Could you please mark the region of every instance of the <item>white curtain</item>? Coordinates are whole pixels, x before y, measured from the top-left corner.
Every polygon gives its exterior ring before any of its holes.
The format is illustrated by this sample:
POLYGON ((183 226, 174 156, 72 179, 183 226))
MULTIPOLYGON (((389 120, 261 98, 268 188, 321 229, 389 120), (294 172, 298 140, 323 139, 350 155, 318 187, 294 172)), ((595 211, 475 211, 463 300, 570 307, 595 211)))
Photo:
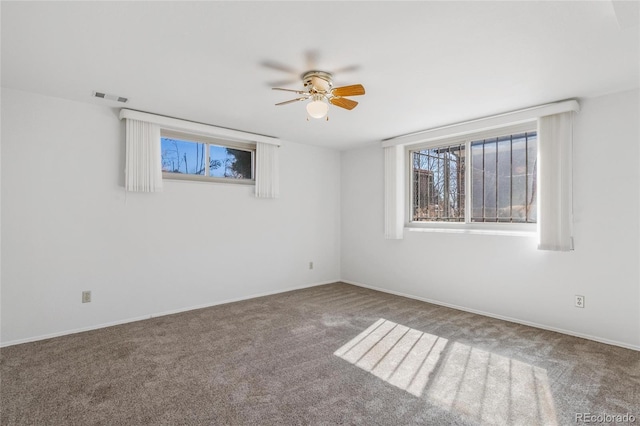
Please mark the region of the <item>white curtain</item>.
POLYGON ((268 143, 257 142, 256 147, 255 196, 259 198, 277 198, 279 194, 279 146, 268 143))
POLYGON ((384 148, 384 189, 385 239, 403 239, 404 219, 404 150, 404 146, 392 146, 384 148))
POLYGON ((542 250, 568 251, 573 249, 572 184, 572 124, 573 112, 563 113, 540 117, 538 121, 539 191, 539 220, 540 240, 538 248, 542 250))
POLYGON ((146 192, 157 192, 162 191, 162 178, 160 128, 155 124, 132 119, 126 119, 126 156, 125 187, 127 191, 146 192))

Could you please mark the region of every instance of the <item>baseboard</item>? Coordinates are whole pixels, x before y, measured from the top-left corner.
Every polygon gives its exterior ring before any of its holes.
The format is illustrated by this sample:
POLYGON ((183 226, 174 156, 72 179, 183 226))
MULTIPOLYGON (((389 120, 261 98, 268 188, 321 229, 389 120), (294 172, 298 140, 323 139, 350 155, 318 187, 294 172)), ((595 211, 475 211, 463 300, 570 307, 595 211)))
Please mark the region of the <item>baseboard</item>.
POLYGON ((297 290, 338 282, 342 282, 356 286, 425 302, 506 321, 555 332, 633 350, 640 351, 640 346, 625 343, 554 327, 510 317, 500 315, 456 305, 418 296, 361 283, 342 279, 336 279, 266 292, 256 293, 251 295, 205 304, 155 313, 91 326, 21 339, 5 342, 0 342, 0 348, 74 334, 128 323, 210 307, 297 290))
POLYGON ((633 350, 640 351, 640 346, 630 344, 572 331, 558 328, 514 318, 468 308, 431 299, 382 288, 342 279, 341 282, 352 285, 386 293, 404 297, 446 307, 476 314, 510 322, 564 334, 624 348, 633 350))
POLYGON ((155 313, 142 316, 129 318, 121 320, 85 327, 58 332, 5 342, 0 342, 0 348, 43 340, 73 334, 134 322, 169 315, 230 303, 292 291, 329 284, 342 281, 338 279, 326 281, 271 291, 252 294, 251 295, 194 306, 155 313))

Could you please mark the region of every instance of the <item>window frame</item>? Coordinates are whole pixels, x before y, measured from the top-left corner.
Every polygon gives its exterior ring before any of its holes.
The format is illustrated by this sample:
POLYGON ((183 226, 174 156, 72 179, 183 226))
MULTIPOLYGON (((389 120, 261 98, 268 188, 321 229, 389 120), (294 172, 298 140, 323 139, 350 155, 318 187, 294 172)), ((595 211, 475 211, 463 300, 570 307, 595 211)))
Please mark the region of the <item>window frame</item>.
POLYGON ((251 179, 242 179, 208 176, 209 162, 205 160, 205 175, 198 175, 183 173, 166 172, 162 170, 162 176, 163 180, 210 182, 224 183, 246 185, 255 185, 256 161, 256 150, 257 144, 254 142, 249 142, 218 138, 184 131, 178 131, 161 127, 160 130, 160 140, 163 138, 169 138, 194 143, 200 143, 205 144, 206 159, 209 159, 211 145, 251 152, 251 179))
MULTIPOLYGON (((407 145, 404 150, 405 178, 405 208, 404 227, 410 230, 418 230, 440 232, 459 232, 524 235, 529 235, 537 233, 539 220, 534 223, 496 222, 471 222, 472 196, 472 185, 471 143, 480 140, 529 132, 537 132, 537 119, 521 123, 504 126, 483 131, 476 132, 407 145), (465 165, 465 220, 460 222, 448 221, 413 221, 413 215, 414 199, 413 195, 414 181, 414 175, 412 157, 412 153, 420 150, 449 147, 456 145, 464 145, 468 161, 465 165)), ((539 150, 537 150, 537 156, 539 161, 539 150)))

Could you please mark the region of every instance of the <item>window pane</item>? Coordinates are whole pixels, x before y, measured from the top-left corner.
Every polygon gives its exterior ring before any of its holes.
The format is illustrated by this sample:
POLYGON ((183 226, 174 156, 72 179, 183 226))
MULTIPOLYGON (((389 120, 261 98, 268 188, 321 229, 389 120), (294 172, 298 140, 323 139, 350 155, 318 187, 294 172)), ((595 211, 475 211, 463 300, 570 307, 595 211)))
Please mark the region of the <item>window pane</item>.
POLYGON ((528 197, 527 222, 531 222, 535 223, 537 219, 537 136, 534 132, 533 134, 528 134, 527 141, 527 171, 528 169, 527 178, 527 193, 528 197))
POLYGON ((196 175, 205 175, 205 145, 206 144, 163 137, 161 140, 162 172, 178 173, 196 175))
POLYGON ((472 178, 471 186, 472 208, 472 221, 483 221, 484 213, 484 150, 484 143, 471 143, 472 178))
POLYGON ((497 165, 496 157, 497 149, 496 139, 484 143, 484 221, 495 222, 497 215, 496 209, 497 197, 496 189, 497 183, 496 175, 497 165))
POLYGON ((509 221, 512 215, 511 192, 511 137, 507 138, 499 138, 497 144, 498 149, 497 160, 497 221, 509 221))
POLYGON ((412 152, 412 161, 413 185, 412 192, 413 202, 412 221, 464 221, 464 166, 465 160, 464 145, 453 146, 422 150, 412 152))
POLYGON ((513 175, 512 182, 513 187, 512 216, 513 221, 522 222, 526 221, 527 179, 527 161, 526 138, 517 136, 513 138, 512 152, 513 158, 512 171, 513 175))
POLYGON ((239 179, 252 179, 252 152, 242 150, 229 148, 221 146, 210 145, 210 160, 210 168, 209 175, 212 177, 217 177, 239 179))
POLYGON ((526 222, 535 223, 536 219, 537 140, 535 131, 492 139, 471 142, 472 158, 472 222, 526 222))

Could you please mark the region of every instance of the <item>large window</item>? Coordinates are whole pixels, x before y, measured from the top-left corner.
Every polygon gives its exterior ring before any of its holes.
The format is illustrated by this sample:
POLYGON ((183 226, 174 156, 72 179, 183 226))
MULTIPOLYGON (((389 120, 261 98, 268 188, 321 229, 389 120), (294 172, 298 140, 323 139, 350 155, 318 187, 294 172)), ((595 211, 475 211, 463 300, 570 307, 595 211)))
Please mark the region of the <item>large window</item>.
POLYGON ((255 147, 250 144, 219 140, 174 132, 162 131, 161 138, 162 171, 165 178, 232 181, 239 182, 253 182, 254 176, 254 161, 255 147))
POLYGON ((409 150, 410 171, 410 223, 456 222, 467 223, 535 223, 537 218, 537 131, 533 130, 488 137, 471 137, 442 145, 413 148, 409 150))

